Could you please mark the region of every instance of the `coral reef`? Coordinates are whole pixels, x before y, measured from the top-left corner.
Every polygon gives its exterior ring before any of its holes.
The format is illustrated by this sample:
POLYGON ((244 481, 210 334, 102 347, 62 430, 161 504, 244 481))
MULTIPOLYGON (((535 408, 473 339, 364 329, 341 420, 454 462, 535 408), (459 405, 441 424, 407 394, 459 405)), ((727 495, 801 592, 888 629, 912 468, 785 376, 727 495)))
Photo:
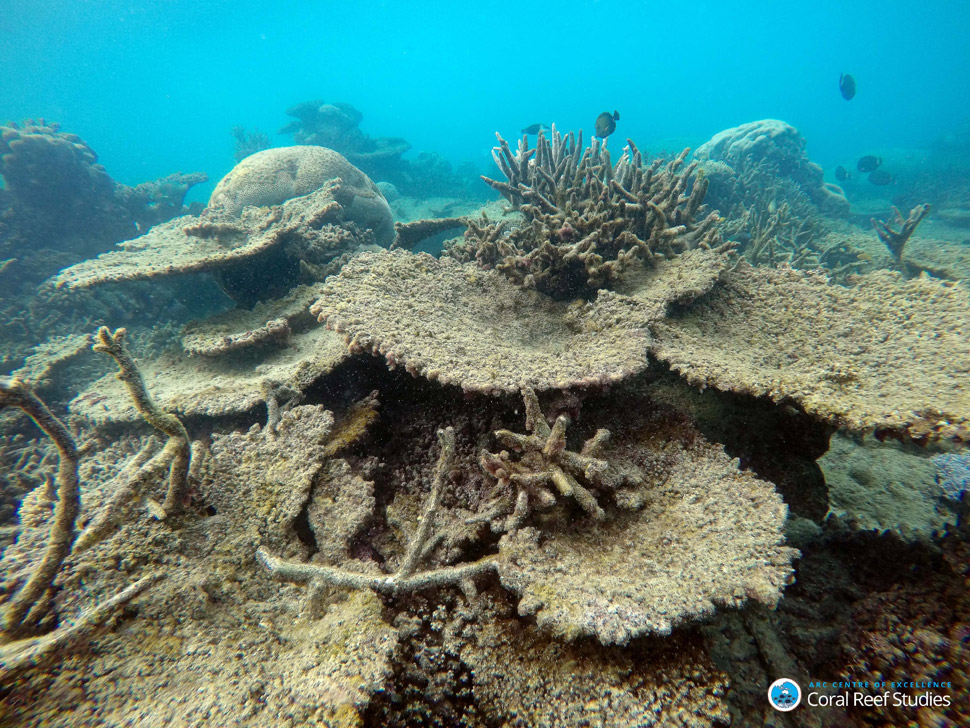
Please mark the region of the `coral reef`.
MULTIPOLYGON (((311 328, 291 331, 285 347, 260 347, 255 351, 245 348, 216 356, 194 356, 188 353, 170 352, 143 362, 140 366, 143 376, 160 407, 184 417, 202 416, 213 417, 249 412, 267 403, 269 390, 302 392, 349 356, 340 336, 318 325, 311 328)), ((69 404, 70 411, 95 426, 137 421, 140 417, 114 375, 106 375, 88 385, 69 404)))
POLYGON ((697 248, 728 252, 731 246, 723 245, 715 228, 716 212, 696 222, 708 186, 702 179, 691 184, 695 163, 681 170, 688 150, 664 166, 660 160, 645 168, 639 151, 629 139, 628 146, 614 167, 604 146, 596 138, 586 150, 573 134, 561 135, 553 126, 551 140, 540 132, 535 150, 528 147, 528 137, 524 135, 514 156, 507 142, 498 135, 499 145, 493 149, 493 157, 508 182, 482 178, 520 210, 525 220, 521 225, 470 221, 463 243, 450 247, 449 254, 463 261, 476 260, 483 268, 499 270, 516 283, 562 300, 593 296, 598 289, 609 287, 633 261, 651 262, 697 248))
POLYGON ((906 281, 897 273, 882 271, 860 277, 855 286, 848 288, 832 284, 820 274, 781 269, 753 268, 743 265, 723 275, 720 285, 707 297, 677 316, 652 323, 652 352, 693 383, 796 402, 811 413, 853 431, 910 437, 922 441, 945 439, 965 441, 970 437, 970 400, 957 372, 970 370, 970 349, 963 333, 970 318, 970 303, 965 287, 923 277, 906 281))
POLYGON ((832 218, 845 217, 849 211, 849 204, 840 188, 824 182, 821 167, 811 162, 805 153, 805 141, 795 128, 781 121, 768 119, 721 131, 695 151, 695 158, 700 164, 700 171, 708 182, 707 202, 722 213, 720 228, 725 238, 739 242, 739 250, 751 264, 774 266, 784 263, 803 269, 824 267, 842 278, 864 267, 860 252, 841 239, 828 241, 824 238, 834 224, 832 218))
MULTIPOLYGON (((227 295, 246 306, 284 294, 301 282, 313 281, 329 273, 327 266, 339 260, 341 256, 375 240, 368 225, 376 225, 389 245, 393 235, 389 208, 377 190, 365 189, 363 197, 339 180, 321 179, 322 186, 290 200, 285 197, 294 191, 292 181, 302 179, 298 172, 286 172, 281 191, 273 192, 272 164, 263 165, 263 156, 285 150, 265 151, 243 160, 239 173, 230 172, 213 192, 213 202, 201 218, 185 216, 157 226, 141 237, 121 245, 119 249, 65 269, 52 279, 55 286, 76 289, 112 282, 141 280, 206 271, 215 273, 227 295), (240 199, 268 204, 281 197, 280 202, 268 208, 245 206, 237 217, 240 199), (270 177, 255 176, 249 169, 261 170, 270 177)), ((330 160, 335 153, 327 153, 324 160, 330 160)))
MULTIPOLYGON (((796 679, 946 679, 966 689, 967 502, 963 441, 970 439, 966 286, 886 270, 853 277, 856 242, 845 222, 816 225, 814 215, 838 201, 809 195, 815 172, 789 129, 761 124, 722 143, 703 175, 682 155, 645 166, 632 142, 615 166, 600 142, 586 148, 568 135, 495 150, 507 181, 489 180, 515 209, 467 217, 441 200, 443 218, 397 226, 396 250, 373 249, 392 244, 390 219, 370 179, 323 147, 257 152, 226 178, 204 214, 161 224, 111 255, 67 270, 48 300, 83 309, 95 283, 124 280, 74 321, 73 334, 3 357, 44 388, 58 414, 70 395, 64 377, 85 389, 67 405, 73 481, 81 506, 72 549, 59 542, 55 568, 42 568, 58 510, 57 450, 9 405, 0 419, 0 487, 4 514, 27 488, 16 524, 3 527, 1 611, 28 626, 0 634, 0 722, 5 725, 170 724, 385 726, 611 725, 638 726, 788 725, 764 703, 768 683, 781 673, 796 679), (99 328, 96 348, 115 358, 121 373, 101 376, 78 354, 95 319, 177 282, 158 279, 188 272, 211 273, 241 306, 217 315, 160 313, 150 329, 99 328), (469 230, 441 259, 404 250, 458 222, 469 230), (739 221, 750 237, 742 241, 760 269, 733 258, 715 228, 739 221), (738 193, 726 222, 703 209, 721 183, 738 193), (858 491, 848 494, 829 466, 842 463, 858 491), (851 287, 790 266, 825 266, 851 287), (891 475, 892 503, 878 491, 891 475), (894 476, 904 453, 911 469, 894 476)), ((966 722, 962 703, 946 712, 831 710, 794 715, 808 726, 966 722)), ((305 115, 351 137, 359 122, 350 109, 315 105, 305 115)), ((891 264, 892 253, 867 233, 872 266, 891 264)), ((0 257, 0 277, 14 276, 22 261, 0 257)))
MULTIPOLYGON (((37 258, 36 249, 64 251, 70 259, 76 260, 102 252, 116 242, 133 237, 146 227, 182 214, 184 196, 190 187, 207 179, 205 174, 175 175, 133 187, 116 183, 98 162, 96 153, 77 135, 60 131, 60 126, 38 119, 0 126, 0 174, 5 182, 0 194, 0 209, 4 209, 0 222, 0 258, 11 256, 37 258)), ((46 267, 47 276, 60 266, 46 267)))
POLYGON ((220 212, 236 218, 247 206, 268 207, 281 205, 288 200, 306 195, 326 187, 329 180, 340 180, 332 187, 331 196, 341 207, 344 220, 372 230, 377 244, 388 246, 393 238, 390 209, 376 185, 362 172, 333 150, 317 147, 284 147, 265 150, 249 156, 236 165, 216 186, 210 198, 207 210, 216 217, 220 212))
POLYGON ((639 418, 639 427, 624 435, 623 442, 639 442, 639 448, 619 451, 635 459, 649 486, 626 508, 637 507, 633 512, 619 512, 594 528, 589 523, 547 533, 530 527, 501 538, 499 569, 502 585, 520 595, 519 614, 536 616, 538 625, 568 638, 592 634, 605 644, 623 644, 646 633, 666 634, 680 621, 711 613, 717 604, 738 606, 750 599, 774 606, 792 570, 789 562, 798 552, 781 544, 786 509, 771 485, 737 469, 737 462, 696 434, 658 414, 639 418), (666 427, 668 436, 660 443, 652 433, 666 427))
MULTIPOLYGON (((765 180, 756 178, 766 175, 792 180, 822 212, 836 216, 848 213, 848 204, 840 190, 824 183, 822 167, 810 161, 805 153, 805 141, 793 126, 772 118, 748 123, 722 131, 695 150, 694 157, 700 162, 717 161, 728 165, 734 173, 742 189, 738 190, 743 198, 745 185, 763 184, 765 180)), ((726 214, 731 207, 718 197, 710 202, 726 214)))

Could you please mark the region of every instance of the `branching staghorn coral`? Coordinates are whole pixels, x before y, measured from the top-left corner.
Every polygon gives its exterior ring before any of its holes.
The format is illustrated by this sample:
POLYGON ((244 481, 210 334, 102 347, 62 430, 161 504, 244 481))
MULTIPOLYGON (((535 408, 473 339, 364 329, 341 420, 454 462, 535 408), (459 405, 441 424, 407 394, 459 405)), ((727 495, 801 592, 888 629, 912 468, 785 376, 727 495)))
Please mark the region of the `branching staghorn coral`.
POLYGON ((299 582, 314 582, 358 589, 368 589, 387 595, 406 593, 432 587, 459 586, 466 595, 474 595, 473 578, 496 569, 495 559, 487 557, 467 564, 440 567, 425 571, 418 571, 419 566, 438 542, 433 536, 434 521, 441 505, 446 480, 453 465, 455 448, 455 436, 453 428, 449 427, 438 431, 441 453, 434 473, 432 489, 417 530, 410 539, 406 553, 397 572, 391 575, 372 575, 319 564, 286 561, 271 554, 263 546, 257 550, 256 557, 273 575, 299 582))
POLYGON ((551 140, 540 133, 536 149, 529 149, 527 136, 520 141, 517 153, 513 155, 507 142, 497 133, 499 143, 492 155, 508 182, 482 178, 515 205, 525 218, 524 224, 507 232, 490 224, 470 225, 463 242, 450 248, 450 255, 464 261, 475 259, 485 268, 497 268, 515 282, 560 299, 593 296, 597 290, 608 286, 634 259, 649 262, 696 248, 709 248, 728 252, 732 245, 723 243, 716 229, 716 212, 696 222, 707 187, 705 179, 692 177, 696 164, 684 165, 688 149, 664 166, 661 159, 645 167, 640 152, 631 140, 615 166, 605 146, 595 138, 586 150, 573 134, 561 135, 553 126, 551 140))
POLYGON ((871 223, 879 238, 886 246, 892 255, 897 267, 902 267, 902 252, 907 242, 919 224, 928 214, 930 210, 930 204, 924 203, 913 208, 910 212, 908 217, 904 220, 898 208, 893 206, 895 224, 901 226, 898 231, 892 229, 889 222, 880 221, 871 217, 871 223))
POLYGON ((80 507, 80 485, 78 473, 78 452, 75 442, 66 428, 21 379, 0 379, 0 408, 7 406, 17 407, 27 414, 54 443, 59 453, 59 461, 56 479, 58 497, 51 524, 51 531, 44 555, 31 575, 5 608, 0 629, 0 682, 22 670, 41 664, 57 652, 90 633, 119 608, 143 592, 161 577, 155 575, 144 577, 109 599, 95 606, 70 623, 46 635, 29 637, 38 630, 50 607, 53 582, 63 562, 71 552, 76 536, 75 523, 80 507))
POLYGON ((147 390, 143 379, 125 344, 126 329, 120 328, 112 332, 106 327, 101 327, 97 333, 97 343, 92 347, 95 351, 105 353, 114 358, 119 368, 117 378, 125 384, 138 411, 150 425, 169 436, 163 451, 154 460, 169 464, 169 482, 165 499, 156 515, 161 519, 180 512, 187 488, 187 479, 191 458, 191 449, 187 432, 177 417, 164 411, 155 404, 147 390))
POLYGON ((47 604, 46 596, 63 561, 71 551, 76 536, 75 523, 80 507, 80 489, 78 473, 78 458, 76 444, 66 428, 22 380, 14 378, 10 380, 0 380, 0 408, 7 406, 17 407, 27 414, 54 443, 59 453, 59 461, 56 479, 58 497, 45 556, 31 576, 5 609, 2 626, 5 633, 15 635, 30 631, 37 625, 46 610, 47 604))
MULTIPOLYGON (((609 430, 600 429, 585 442, 579 453, 566 449, 565 431, 570 418, 560 415, 550 428, 540 408, 536 392, 526 387, 522 392, 525 407, 528 436, 501 429, 493 433, 499 442, 523 454, 516 461, 504 450, 499 453, 482 452, 480 466, 498 481, 498 490, 515 489, 515 502, 508 519, 497 523, 497 530, 514 531, 521 526, 534 507, 546 508, 556 504, 556 497, 548 486, 553 486, 560 496, 571 497, 594 519, 603 520, 606 516, 592 492, 578 481, 579 477, 601 490, 613 490, 625 485, 639 486, 644 481, 638 473, 621 469, 597 457, 610 438, 609 430)), ((493 522, 509 508, 500 495, 499 502, 484 514, 469 520, 493 522)))

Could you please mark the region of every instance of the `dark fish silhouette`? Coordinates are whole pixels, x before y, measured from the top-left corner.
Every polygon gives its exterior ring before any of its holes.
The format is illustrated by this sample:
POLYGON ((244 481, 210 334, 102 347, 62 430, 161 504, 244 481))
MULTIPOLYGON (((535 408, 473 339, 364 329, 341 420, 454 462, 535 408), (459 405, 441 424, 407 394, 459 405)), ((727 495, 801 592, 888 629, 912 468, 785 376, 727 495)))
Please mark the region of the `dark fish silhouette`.
POLYGON ((531 135, 536 135, 541 132, 548 132, 549 128, 543 124, 537 123, 528 126, 522 129, 520 133, 531 135))
POLYGON ((869 183, 879 186, 883 186, 891 184, 895 181, 895 176, 883 170, 874 170, 868 176, 869 183))
POLYGON ((856 84, 854 78, 849 74, 840 74, 839 88, 842 95, 845 100, 850 100, 856 95, 856 84))
POLYGON ((606 112, 601 113, 597 118, 595 124, 595 136, 604 139, 614 132, 616 128, 616 121, 620 119, 619 111, 614 111, 612 115, 606 112))
POLYGON ((858 171, 865 173, 872 172, 882 165, 882 159, 871 155, 866 155, 858 160, 857 165, 858 171))
POLYGON ((835 171, 835 177, 839 182, 843 182, 851 178, 851 174, 842 166, 838 165, 835 171))

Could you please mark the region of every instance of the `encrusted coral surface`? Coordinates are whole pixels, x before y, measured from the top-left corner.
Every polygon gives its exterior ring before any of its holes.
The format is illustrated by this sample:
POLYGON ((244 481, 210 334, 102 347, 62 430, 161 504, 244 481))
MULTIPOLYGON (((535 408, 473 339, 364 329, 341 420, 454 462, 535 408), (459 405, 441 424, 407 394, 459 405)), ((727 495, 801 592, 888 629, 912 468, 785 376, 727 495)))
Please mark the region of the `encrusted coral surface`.
POLYGON ((537 390, 601 385, 622 380, 647 367, 648 324, 666 315, 669 305, 689 301, 712 287, 727 264, 724 256, 712 250, 695 250, 651 266, 632 266, 618 286, 619 292, 601 291, 595 302, 566 304, 517 287, 493 271, 483 271, 473 265, 400 251, 362 254, 345 266, 341 274, 328 279, 311 311, 330 327, 344 334, 351 350, 384 355, 391 367, 404 366, 409 372, 469 390, 492 393, 516 391, 527 386, 537 390))
POLYGON ((490 392, 515 391, 528 385, 536 390, 609 383, 625 378, 646 367, 646 332, 640 327, 604 327, 597 303, 571 306, 516 287, 499 274, 449 260, 399 251, 361 254, 345 266, 341 274, 328 280, 311 311, 331 328, 344 334, 352 350, 384 354, 390 366, 403 366, 410 372, 472 391, 490 392))
POLYGON ((289 343, 295 326, 302 324, 301 328, 306 329, 306 324, 311 318, 308 309, 319 293, 319 286, 302 285, 295 288, 282 298, 256 304, 252 310, 235 309, 201 320, 190 322, 182 331, 182 346, 187 353, 208 356, 216 356, 244 349, 263 347, 284 347, 289 343))
POLYGON ((248 206, 265 207, 278 206, 290 199, 307 195, 326 186, 328 182, 339 179, 338 191, 334 196, 344 210, 345 219, 356 223, 362 228, 371 228, 379 245, 389 245, 394 236, 390 207, 374 182, 336 151, 320 146, 297 146, 268 149, 248 156, 233 168, 218 184, 210 197, 208 209, 215 213, 224 212, 236 217, 248 206))
POLYGON ((508 615, 492 615, 484 625, 470 625, 456 635, 462 660, 472 669, 472 690, 482 714, 502 719, 504 725, 550 728, 587 725, 626 728, 670 727, 675 728, 706 728, 729 721, 725 697, 728 686, 727 678, 713 667, 700 640, 690 635, 673 635, 666 639, 642 640, 624 651, 604 648, 590 642, 562 643, 508 615))
POLYGON ((722 284, 680 316, 654 323, 652 352, 695 384, 795 401, 810 412, 851 430, 896 433, 922 439, 970 439, 970 388, 967 384, 970 367, 970 300, 965 286, 924 278, 905 281, 898 274, 882 271, 863 276, 851 288, 831 284, 821 275, 785 269, 756 269, 743 265, 723 277, 722 284))
MULTIPOLYGON (((189 516, 179 527, 165 528, 138 513, 111 538, 73 557, 63 578, 70 587, 58 606, 68 618, 117 584, 161 567, 170 573, 140 603, 141 617, 96 640, 94 652, 85 651, 63 662, 44 686, 17 685, 17 697, 0 705, 0 720, 6 724, 65 726, 104 723, 199 725, 210 722, 248 726, 316 724, 338 726, 359 726, 359 711, 383 683, 398 635, 382 618, 382 604, 369 593, 351 594, 331 605, 328 613, 313 621, 298 616, 300 602, 291 589, 270 581, 252 561, 256 544, 263 542, 287 551, 297 542, 292 528, 326 455, 333 417, 320 406, 300 406, 283 415, 272 437, 258 426, 245 433, 217 434, 194 479, 195 498, 208 508, 208 517, 189 516), (81 692, 86 700, 54 700, 52 696, 81 692), (101 579, 91 579, 90 572, 112 564, 101 579), (108 675, 111 679, 92 681, 92 676, 108 675)), ((123 464, 108 462, 106 477, 123 464)), ((43 518, 29 528, 43 528, 43 518)), ((89 509, 97 497, 85 500, 89 509)))
MULTIPOLYGON (((287 248, 294 248, 303 254, 306 248, 320 247, 330 256, 356 247, 365 239, 349 240, 342 251, 329 237, 344 238, 332 227, 341 227, 342 209, 334 199, 335 185, 330 186, 272 208, 248 208, 240 219, 226 219, 216 215, 202 217, 184 216, 156 226, 143 236, 119 245, 119 249, 67 268, 51 279, 58 287, 83 288, 104 283, 147 279, 205 271, 215 272, 252 263, 262 267, 265 276, 268 260, 265 256, 280 249, 285 258, 287 248)), ((293 279, 299 271, 295 262, 296 271, 284 271, 293 279)))

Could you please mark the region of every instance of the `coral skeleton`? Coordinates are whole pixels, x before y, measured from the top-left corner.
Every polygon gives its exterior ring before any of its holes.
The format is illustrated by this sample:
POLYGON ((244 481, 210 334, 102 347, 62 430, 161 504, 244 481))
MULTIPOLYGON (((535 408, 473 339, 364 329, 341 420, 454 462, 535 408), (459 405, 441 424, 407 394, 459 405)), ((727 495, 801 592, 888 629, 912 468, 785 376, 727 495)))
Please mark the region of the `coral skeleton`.
POLYGON ((180 511, 187 489, 187 479, 191 458, 191 449, 188 434, 181 422, 176 416, 166 412, 156 405, 148 392, 141 374, 125 345, 126 329, 122 328, 112 332, 106 327, 101 327, 97 333, 97 343, 92 347, 95 351, 105 353, 114 358, 119 368, 117 378, 125 384, 138 411, 150 425, 169 436, 164 449, 157 457, 157 461, 163 461, 169 465, 169 482, 165 499, 155 514, 161 520, 180 511))
POLYGON ((454 462, 455 440, 454 430, 450 427, 438 431, 441 453, 434 473, 432 489, 416 532, 411 538, 400 566, 393 575, 373 575, 325 565, 287 561, 271 554, 263 546, 258 549, 256 555, 261 564, 276 576, 299 582, 313 582, 357 589, 368 589, 387 595, 395 595, 435 587, 458 586, 469 598, 476 593, 473 582, 474 577, 496 570, 496 562, 488 556, 474 562, 419 571, 419 566, 438 542, 433 536, 436 515, 441 508, 445 484, 454 462))
MULTIPOLYGON (((498 453, 482 452, 480 466, 498 481, 498 491, 515 490, 515 503, 509 518, 496 522, 497 530, 514 531, 521 527, 534 508, 549 508, 557 502, 556 493, 563 497, 572 498, 595 520, 604 520, 606 514, 591 491, 579 482, 580 478, 601 490, 614 490, 625 485, 640 485, 643 481, 639 474, 618 468, 598 457, 611 436, 608 430, 600 429, 586 441, 579 452, 567 450, 565 433, 570 419, 561 414, 550 428, 540 408, 536 392, 526 387, 522 392, 526 413, 526 426, 530 433, 526 435, 504 430, 495 431, 494 436, 500 443, 522 454, 515 461, 506 449, 498 453)), ((509 505, 502 496, 485 514, 474 517, 471 521, 495 521, 509 505)))
POLYGON ((16 378, 8 380, 0 380, 0 408, 7 406, 17 407, 27 414, 54 443, 58 451, 59 461, 56 478, 57 500, 46 551, 42 560, 31 576, 6 607, 3 616, 2 628, 6 634, 20 634, 35 628, 49 606, 47 597, 61 564, 71 551, 76 536, 75 523, 80 507, 80 492, 77 448, 73 438, 65 427, 22 380, 16 378))
POLYGON ((553 127, 550 140, 541 132, 535 149, 530 149, 525 135, 513 156, 507 142, 497 134, 499 145, 493 149, 493 156, 507 182, 482 177, 524 215, 524 224, 507 231, 503 223, 469 226, 464 242, 452 247, 450 254, 462 260, 476 259, 484 268, 496 268, 517 283, 560 299, 592 296, 596 290, 609 286, 635 259, 648 263, 696 248, 717 249, 727 253, 733 245, 723 243, 716 228, 717 214, 712 212, 697 223, 707 187, 705 179, 692 177, 697 163, 684 165, 689 149, 665 165, 660 159, 645 167, 640 151, 630 139, 619 161, 613 166, 607 148, 596 138, 583 150, 582 135, 561 134, 553 127))
POLYGON ((890 227, 890 221, 881 221, 871 218, 871 222, 879 238, 890 251, 897 266, 901 265, 903 249, 919 224, 930 213, 930 205, 925 203, 913 208, 906 219, 904 220, 898 208, 893 205, 894 218, 893 222, 900 227, 899 231, 890 227))
POLYGON ((21 379, 0 379, 0 408, 10 406, 22 409, 54 443, 60 456, 56 478, 57 496, 45 553, 31 575, 7 604, 3 612, 0 633, 0 682, 21 671, 40 664, 91 632, 105 621, 118 609, 143 592, 160 578, 156 575, 144 577, 110 598, 93 607, 72 622, 48 634, 35 636, 51 609, 52 587, 61 565, 71 553, 76 534, 75 523, 80 507, 80 481, 78 473, 78 451, 73 438, 66 428, 21 379))

